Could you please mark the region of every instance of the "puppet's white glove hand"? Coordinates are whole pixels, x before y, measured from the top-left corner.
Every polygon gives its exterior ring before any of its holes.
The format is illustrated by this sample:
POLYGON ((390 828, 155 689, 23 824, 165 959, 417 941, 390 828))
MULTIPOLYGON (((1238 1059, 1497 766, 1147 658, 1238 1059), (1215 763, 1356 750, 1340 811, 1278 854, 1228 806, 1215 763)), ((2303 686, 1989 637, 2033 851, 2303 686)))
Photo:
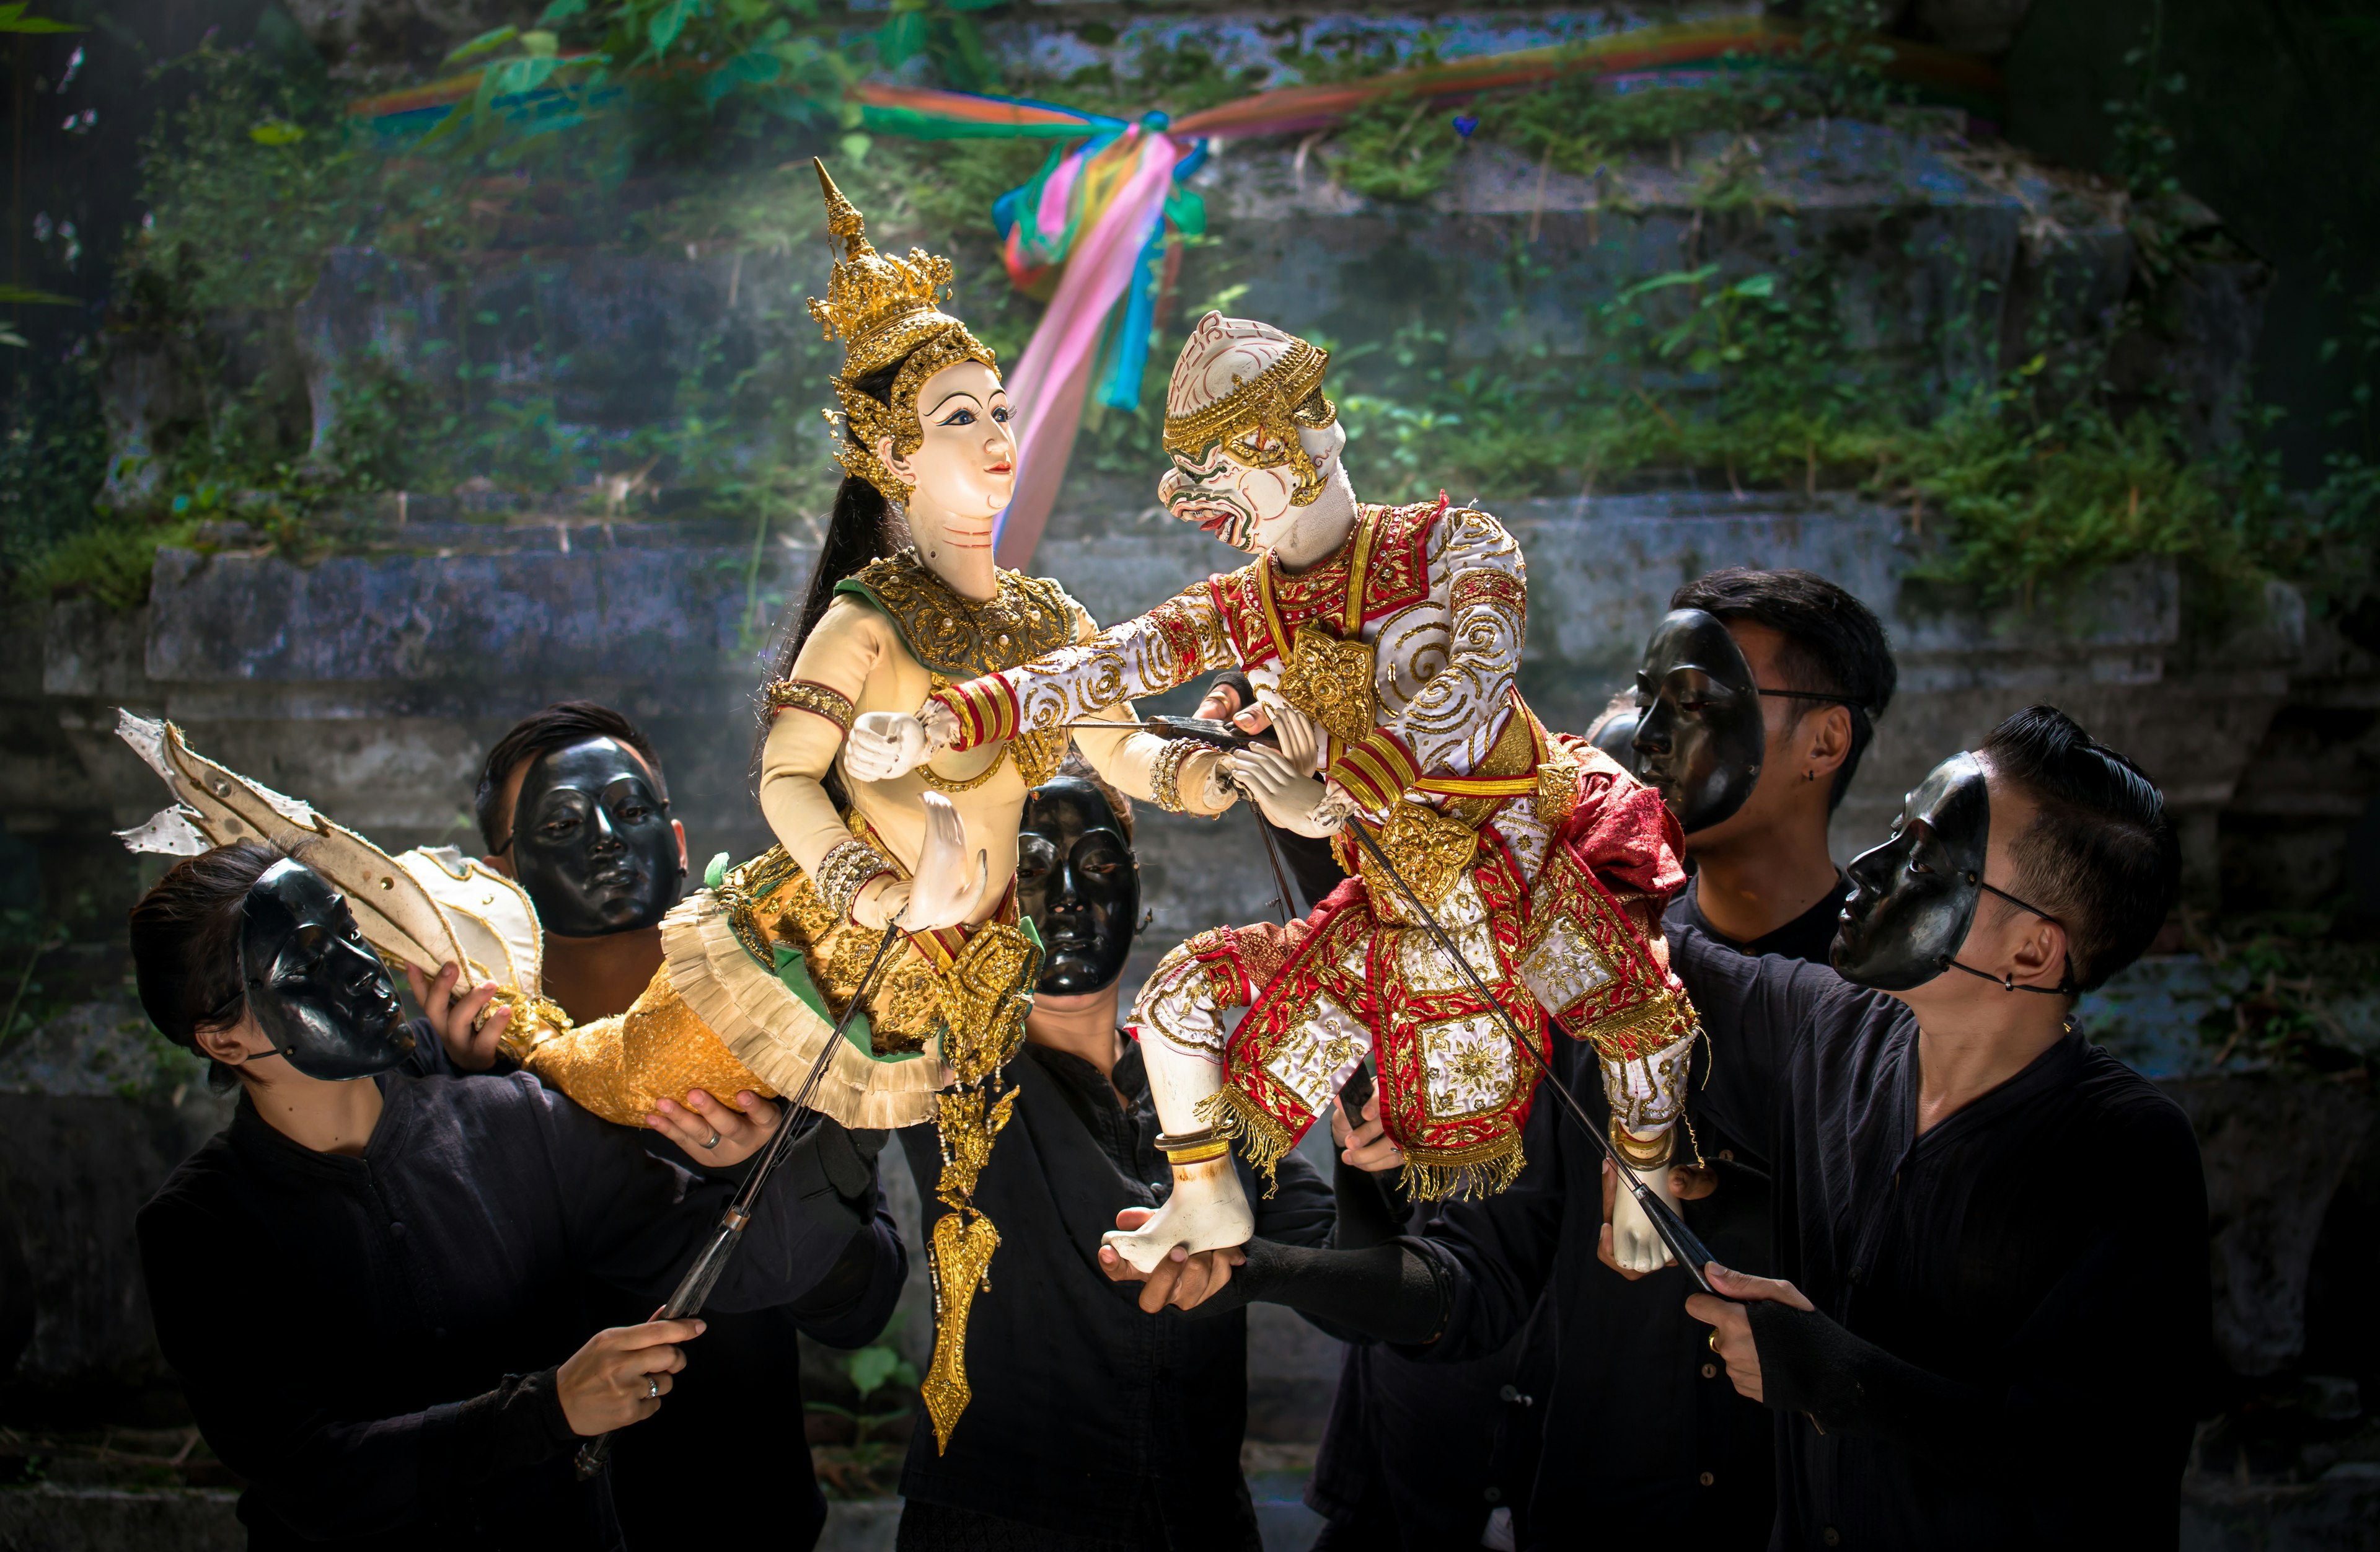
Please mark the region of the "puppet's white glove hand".
POLYGON ((1281 753, 1260 746, 1236 752, 1221 763, 1231 768, 1239 786, 1269 821, 1278 828, 1312 838, 1326 838, 1336 831, 1343 818, 1322 819, 1317 814, 1326 796, 1325 784, 1318 778, 1298 772, 1293 760, 1281 753))
POLYGON ((892 712, 868 712, 856 717, 847 735, 844 754, 844 766, 850 775, 862 782, 880 782, 906 774, 955 744, 959 730, 955 716, 946 708, 935 702, 915 716, 892 712))
POLYGON ((856 719, 847 734, 843 756, 844 769, 851 777, 861 782, 882 782, 905 775, 925 762, 930 755, 926 729, 920 719, 902 712, 865 712, 856 719))
MULTIPOLYGON (((1623 1188, 1615 1193, 1612 1215, 1613 1255, 1622 1268, 1640 1273, 1654 1271, 1672 1263, 1669 1250, 1649 1218, 1639 1206, 1633 1192, 1623 1188)), ((1667 1162, 1649 1171, 1629 1171, 1674 1209, 1677 1202, 1670 1189, 1672 1168, 1667 1162)))
POLYGON ((964 821, 947 797, 929 792, 920 795, 927 823, 919 867, 915 879, 902 881, 881 877, 866 885, 853 902, 850 915, 862 928, 880 930, 897 919, 905 930, 919 931, 961 925, 972 918, 988 888, 988 857, 979 850, 969 864, 964 821))
POLYGON ((1258 705, 1234 716, 1233 722, 1251 734, 1270 729, 1278 739, 1279 751, 1295 775, 1315 775, 1320 772, 1327 754, 1328 743, 1318 723, 1282 699, 1277 691, 1268 686, 1257 689, 1258 705))

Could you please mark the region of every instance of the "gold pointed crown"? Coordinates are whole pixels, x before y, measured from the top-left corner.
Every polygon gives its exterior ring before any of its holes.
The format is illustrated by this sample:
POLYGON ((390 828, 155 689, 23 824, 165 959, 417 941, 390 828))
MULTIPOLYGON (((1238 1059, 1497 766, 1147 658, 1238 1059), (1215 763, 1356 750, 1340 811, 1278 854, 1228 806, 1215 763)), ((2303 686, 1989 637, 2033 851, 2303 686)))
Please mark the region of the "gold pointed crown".
POLYGON ((865 218, 841 193, 820 161, 814 157, 831 231, 844 249, 834 263, 826 299, 809 298, 807 306, 828 339, 842 337, 846 352, 843 372, 831 380, 850 433, 836 450, 847 473, 870 481, 891 501, 905 501, 909 490, 873 452, 877 440, 890 438, 898 455, 913 453, 924 439, 916 406, 918 391, 931 375, 963 360, 977 360, 997 372, 996 355, 974 337, 960 320, 939 309, 938 303, 954 279, 951 261, 913 247, 905 260, 880 253, 865 237, 865 218), (900 362, 888 405, 856 386, 856 381, 900 362))

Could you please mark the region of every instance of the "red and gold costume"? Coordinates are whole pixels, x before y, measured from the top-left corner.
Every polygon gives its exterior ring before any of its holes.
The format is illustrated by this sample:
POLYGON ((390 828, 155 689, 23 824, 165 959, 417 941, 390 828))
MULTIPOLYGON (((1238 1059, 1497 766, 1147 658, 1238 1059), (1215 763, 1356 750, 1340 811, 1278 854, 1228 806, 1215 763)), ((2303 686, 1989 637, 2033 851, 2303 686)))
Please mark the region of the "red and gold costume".
MULTIPOLYGON (((1615 1114, 1615 1136, 1634 1161, 1666 1156, 1695 1023, 1659 940, 1659 912, 1682 879, 1678 831, 1655 794, 1580 742, 1548 735, 1514 685, 1525 622, 1525 574, 1518 545, 1492 516, 1437 502, 1362 509, 1344 544, 1323 563, 1291 576, 1270 553, 1232 574, 1213 576, 1089 640, 937 693, 962 728, 955 748, 1046 731, 1232 665, 1314 720, 1329 734, 1324 773, 1543 1054, 1549 1022, 1597 1046, 1615 1114)), ((1227 1085, 1208 1104, 1208 1118, 1268 1166, 1289 1149, 1365 1055, 1376 1055, 1386 1131, 1405 1151, 1408 1183, 1422 1196, 1504 1185, 1514 1176, 1536 1071, 1408 906, 1402 892, 1342 831, 1335 843, 1350 879, 1301 924, 1202 933, 1167 955, 1135 1007, 1137 1030, 1225 1067, 1227 1085), (1221 1011, 1241 1006, 1249 1012, 1227 1036, 1221 1011)))

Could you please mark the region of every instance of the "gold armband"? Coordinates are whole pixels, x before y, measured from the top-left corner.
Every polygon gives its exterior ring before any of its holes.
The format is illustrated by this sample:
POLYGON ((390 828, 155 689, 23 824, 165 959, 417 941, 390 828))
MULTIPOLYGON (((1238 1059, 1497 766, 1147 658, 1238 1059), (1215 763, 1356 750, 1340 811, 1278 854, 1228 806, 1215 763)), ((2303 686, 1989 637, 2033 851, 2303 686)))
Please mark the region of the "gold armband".
POLYGON ((831 688, 809 681, 784 678, 773 681, 765 686, 763 693, 771 710, 799 709, 810 712, 831 721, 847 733, 856 716, 856 707, 850 699, 831 688))
POLYGON ((1204 1162, 1225 1157, 1229 1151, 1229 1143, 1212 1127, 1196 1133, 1179 1135, 1160 1134, 1156 1140, 1159 1147, 1166 1154, 1171 1164, 1179 1167, 1204 1162))
POLYGON ((1640 1174, 1659 1169, 1668 1163, 1672 1156, 1674 1137, 1672 1130, 1665 1130, 1656 1138, 1640 1139, 1629 1133, 1615 1117, 1609 1124, 1609 1136, 1615 1150, 1627 1164, 1640 1174))

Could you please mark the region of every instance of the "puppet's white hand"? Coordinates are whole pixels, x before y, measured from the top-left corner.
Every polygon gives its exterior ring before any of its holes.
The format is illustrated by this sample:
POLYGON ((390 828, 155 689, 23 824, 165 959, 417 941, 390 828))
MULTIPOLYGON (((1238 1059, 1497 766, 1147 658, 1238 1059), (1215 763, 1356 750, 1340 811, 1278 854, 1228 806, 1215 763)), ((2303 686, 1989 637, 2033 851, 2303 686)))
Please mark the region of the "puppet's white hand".
POLYGON ((970 919, 988 890, 988 859, 984 851, 976 851, 970 863, 964 822, 951 800, 938 793, 929 792, 920 795, 927 821, 925 838, 915 882, 900 924, 907 930, 917 931, 958 926, 970 919))
POLYGON ((866 712, 856 718, 847 734, 843 759, 848 774, 861 782, 881 782, 905 775, 930 758, 931 751, 925 725, 919 719, 901 712, 866 712))
POLYGON ((1317 814, 1326 796, 1325 783, 1314 776, 1299 773, 1293 759, 1277 751, 1259 746, 1234 753, 1222 763, 1231 769, 1240 787, 1272 825, 1306 837, 1322 838, 1334 834, 1344 818, 1322 818, 1317 814))

